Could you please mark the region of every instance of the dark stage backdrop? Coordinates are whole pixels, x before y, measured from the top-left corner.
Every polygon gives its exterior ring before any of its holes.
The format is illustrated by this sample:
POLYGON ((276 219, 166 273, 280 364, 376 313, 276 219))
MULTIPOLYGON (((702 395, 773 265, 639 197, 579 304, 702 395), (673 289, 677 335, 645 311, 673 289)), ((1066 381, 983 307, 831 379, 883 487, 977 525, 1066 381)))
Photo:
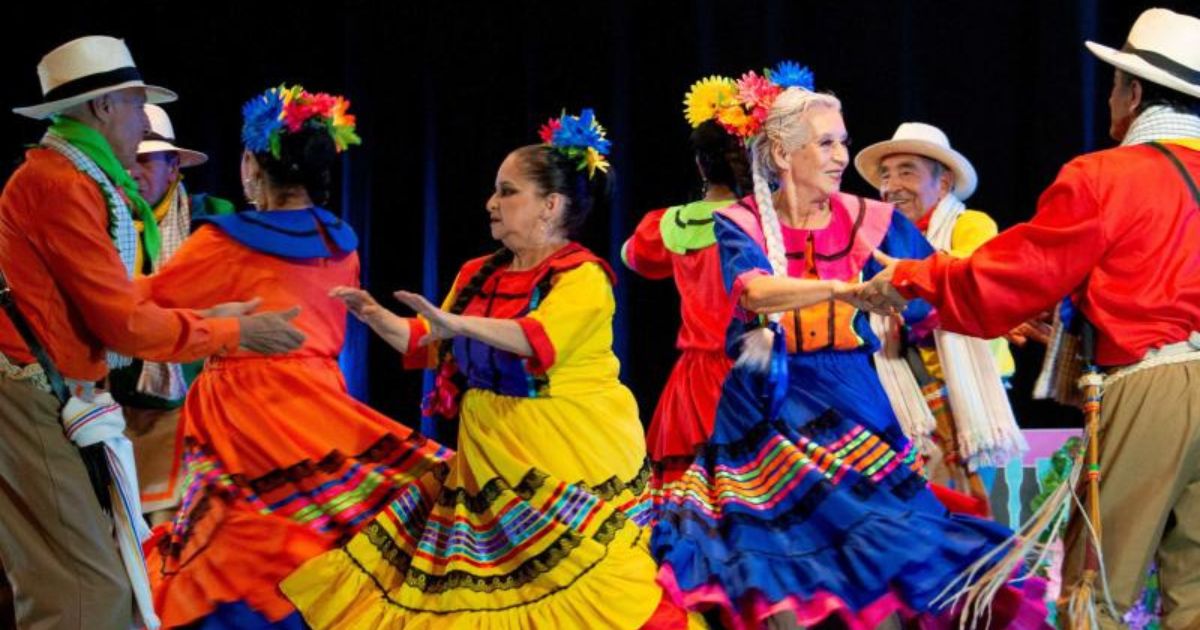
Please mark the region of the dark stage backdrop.
MULTIPOLYGON (((336 206, 360 231, 366 285, 387 303, 394 288, 416 288, 440 300, 461 262, 492 250, 483 206, 499 163, 510 149, 536 140, 536 127, 563 108, 594 107, 614 142, 615 185, 612 206, 591 218, 585 243, 618 265, 618 245, 646 210, 690 200, 698 190, 686 144, 688 128, 682 117, 681 97, 694 80, 714 72, 733 76, 792 58, 813 68, 819 88, 841 96, 849 130, 857 148, 888 137, 901 120, 938 124, 974 163, 982 183, 968 205, 988 211, 1005 227, 1031 217, 1038 194, 1073 154, 1109 146, 1106 100, 1112 69, 1095 62, 1081 45, 1088 38, 1119 47, 1144 3, 1090 0, 961 2, 823 2, 698 0, 693 2, 230 2, 24 3, 6 8, 0 48, 4 109, 40 101, 35 64, 52 47, 86 33, 125 37, 146 79, 178 91, 181 101, 168 105, 181 144, 210 153, 210 163, 187 172, 187 186, 239 200, 240 105, 273 83, 300 82, 310 89, 342 93, 351 99, 364 143, 345 158, 336 206)), ((673 360, 678 301, 670 284, 644 281, 620 270, 616 339, 625 382, 634 390, 647 422, 673 360)), ((400 370, 398 354, 353 327, 345 361, 352 391, 401 421, 416 424, 423 376, 400 370)), ((1069 424, 1076 415, 1051 403, 1030 403, 1028 392, 1041 358, 1041 348, 1016 350, 1020 367, 1013 396, 1022 424, 1033 427, 1069 424)), ((0 166, 5 179, 19 161, 22 146, 39 138, 41 124, 0 114, 0 166)), ((872 194, 856 173, 844 182, 850 192, 872 194)), ((1194 14, 1195 2, 1158 2, 1194 14)))

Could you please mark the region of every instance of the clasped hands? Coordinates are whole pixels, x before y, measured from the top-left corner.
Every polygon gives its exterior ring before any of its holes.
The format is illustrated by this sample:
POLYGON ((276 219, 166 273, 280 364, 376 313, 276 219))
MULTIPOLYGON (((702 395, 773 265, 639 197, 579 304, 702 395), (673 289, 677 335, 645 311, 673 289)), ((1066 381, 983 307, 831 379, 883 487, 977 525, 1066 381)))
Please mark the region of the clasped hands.
POLYGON ((868 281, 857 283, 839 283, 835 285, 834 298, 848 303, 860 310, 885 315, 891 315, 901 312, 907 305, 908 301, 896 290, 891 281, 899 260, 886 255, 876 250, 873 255, 884 268, 868 281))

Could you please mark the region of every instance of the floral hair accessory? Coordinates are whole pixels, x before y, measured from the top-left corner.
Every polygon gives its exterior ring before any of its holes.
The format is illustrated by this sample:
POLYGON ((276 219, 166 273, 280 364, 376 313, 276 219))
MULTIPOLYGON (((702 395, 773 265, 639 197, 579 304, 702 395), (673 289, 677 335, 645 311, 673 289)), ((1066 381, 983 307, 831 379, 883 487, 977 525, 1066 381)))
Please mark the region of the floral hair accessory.
POLYGON ((564 112, 559 118, 550 120, 540 128, 539 135, 543 143, 553 148, 578 163, 578 170, 587 170, 589 179, 594 176, 595 171, 607 172, 610 166, 606 158, 610 151, 611 143, 606 137, 605 129, 595 120, 594 110, 585 107, 578 116, 569 115, 564 112))
POLYGON ((747 122, 735 128, 728 130, 745 140, 759 133, 774 101, 786 88, 799 87, 810 91, 814 89, 814 75, 807 67, 791 61, 782 61, 774 69, 766 69, 761 76, 752 70, 747 72, 737 81, 738 99, 746 113, 747 122))
POLYGON ((773 68, 765 71, 766 78, 783 89, 791 87, 799 87, 810 91, 814 90, 814 76, 809 68, 793 61, 782 61, 773 68))
POLYGON ((693 84, 683 99, 685 116, 689 124, 694 128, 698 127, 706 121, 718 118, 721 112, 728 109, 739 108, 737 87, 733 80, 728 78, 714 75, 700 80, 693 84))
POLYGON ((316 128, 326 130, 334 142, 337 151, 342 152, 352 145, 362 144, 355 131, 356 124, 354 115, 348 113, 350 102, 343 97, 322 93, 310 93, 299 85, 288 86, 282 85, 268 90, 246 102, 242 109, 243 117, 242 140, 246 147, 256 153, 268 152, 276 158, 280 158, 280 136, 285 133, 295 133, 305 128, 316 128))

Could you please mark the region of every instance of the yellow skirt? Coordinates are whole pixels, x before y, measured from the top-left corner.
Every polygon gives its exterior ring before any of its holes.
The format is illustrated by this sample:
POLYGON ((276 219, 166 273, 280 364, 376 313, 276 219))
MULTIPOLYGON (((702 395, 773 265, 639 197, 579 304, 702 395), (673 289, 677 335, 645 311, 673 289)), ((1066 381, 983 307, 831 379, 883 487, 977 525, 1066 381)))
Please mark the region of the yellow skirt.
POLYGON ((656 566, 648 552, 649 470, 635 402, 626 388, 619 386, 591 394, 560 398, 516 398, 470 389, 462 400, 459 447, 444 487, 433 497, 415 492, 395 502, 345 546, 310 560, 282 583, 282 589, 313 628, 639 628, 655 613, 664 592, 655 582, 656 566))

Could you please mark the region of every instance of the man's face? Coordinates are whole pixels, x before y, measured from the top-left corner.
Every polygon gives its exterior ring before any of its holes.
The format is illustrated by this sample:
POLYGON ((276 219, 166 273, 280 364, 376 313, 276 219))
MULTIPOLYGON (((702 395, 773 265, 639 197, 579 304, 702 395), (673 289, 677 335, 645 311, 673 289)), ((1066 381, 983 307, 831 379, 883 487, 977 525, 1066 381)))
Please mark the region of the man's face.
POLYGON ((880 190, 881 198, 895 205, 911 221, 916 222, 938 203, 950 190, 952 176, 949 170, 943 167, 939 176, 934 175, 935 162, 925 157, 912 154, 893 154, 882 159, 879 166, 880 190))
POLYGON ((144 88, 126 88, 106 94, 95 100, 96 114, 101 126, 100 131, 108 141, 121 164, 132 171, 137 161, 137 147, 149 129, 149 121, 144 109, 146 98, 144 88))
POLYGON ((1109 133, 1112 138, 1119 142, 1123 140, 1136 114, 1136 108, 1140 101, 1140 90, 1135 90, 1135 84, 1121 69, 1116 69, 1114 72, 1112 89, 1108 101, 1110 112, 1110 128, 1109 133))
POLYGON ((142 197, 153 206, 159 204, 172 184, 176 181, 179 174, 179 158, 177 153, 173 151, 160 151, 162 152, 144 153, 137 155, 137 165, 132 171, 142 197))

